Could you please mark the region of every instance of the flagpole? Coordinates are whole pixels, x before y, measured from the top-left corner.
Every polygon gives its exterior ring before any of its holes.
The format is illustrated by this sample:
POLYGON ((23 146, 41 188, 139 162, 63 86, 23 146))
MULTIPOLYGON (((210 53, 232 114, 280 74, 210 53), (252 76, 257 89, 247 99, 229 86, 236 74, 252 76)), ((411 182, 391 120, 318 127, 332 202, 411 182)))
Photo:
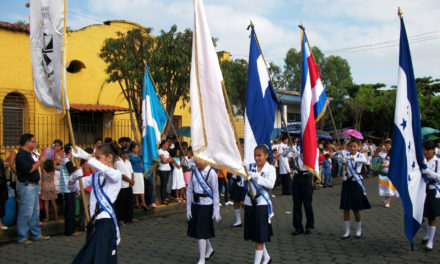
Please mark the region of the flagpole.
MULTIPOLYGON (((304 37, 306 40, 307 45, 310 51, 310 55, 311 55, 314 61, 315 61, 314 57, 313 56, 312 50, 309 43, 307 36, 305 32, 305 28, 302 23, 299 26, 301 30, 301 53, 304 51, 302 50, 304 37)), ((330 106, 330 103, 327 99, 327 103, 328 102, 326 107, 328 108, 330 117, 332 122, 333 127, 335 131, 336 136, 338 141, 339 149, 341 149, 341 145, 338 131, 337 130, 337 129, 330 106)), ((321 77, 320 71, 319 73, 320 77, 321 77)), ((302 57, 301 55, 301 59, 302 61, 302 57)), ((319 119, 318 120, 319 122, 319 119)), ((316 123, 316 120, 315 121, 316 123)))
MULTIPOLYGON (((260 46, 258 38, 255 32, 254 26, 252 20, 250 20, 250 25, 252 29, 251 32, 252 35, 253 33, 259 50, 263 60, 265 64, 268 75, 271 82, 272 84, 272 80, 271 75, 267 67, 267 64, 260 46)), ((283 124, 286 129, 286 131, 290 145, 293 145, 293 142, 291 138, 287 124, 287 122, 284 118, 283 112, 282 114, 281 112, 281 119, 283 124)), ((278 102, 278 99, 277 100, 278 102)))
MULTIPOLYGON (((67 36, 66 29, 67 4, 67 0, 64 0, 64 15, 63 38, 64 38, 63 45, 63 84, 65 88, 66 86, 66 49, 67 36)), ((70 107, 67 107, 68 103, 67 97, 67 93, 66 89, 61 89, 65 93, 63 97, 64 101, 64 107, 66 111, 66 115, 67 123, 69 131, 70 139, 75 152, 76 149, 76 144, 74 136, 72 122, 71 123, 70 107)), ((79 186, 80 188, 81 197, 87 224, 90 220, 90 216, 89 213, 83 185, 82 177, 78 177, 79 186)))
MULTIPOLYGON (((243 147, 236 131, 236 128, 233 119, 232 114, 232 110, 225 86, 223 79, 221 83, 225 102, 226 104, 228 115, 231 125, 233 129, 235 139, 239 148, 239 152, 242 160, 244 160, 244 158, 243 147)), ((249 193, 251 197, 251 201, 255 199, 253 191, 252 184, 248 178, 247 182, 248 180, 249 193)), ((243 166, 246 174, 247 177, 249 174, 246 166, 243 166)))

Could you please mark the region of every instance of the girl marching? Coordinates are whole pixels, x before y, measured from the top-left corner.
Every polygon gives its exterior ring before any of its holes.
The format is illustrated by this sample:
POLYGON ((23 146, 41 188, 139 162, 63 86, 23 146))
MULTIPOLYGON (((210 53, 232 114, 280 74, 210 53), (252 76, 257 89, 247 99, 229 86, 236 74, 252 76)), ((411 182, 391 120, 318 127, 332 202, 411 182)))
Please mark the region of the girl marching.
MULTIPOLYGON (((91 176, 82 178, 84 188, 91 187, 93 188, 89 204, 89 210, 91 218, 87 226, 87 231, 86 242, 75 258, 72 263, 84 264, 85 263, 117 263, 117 259, 116 248, 120 240, 120 233, 113 205, 121 188, 122 173, 118 170, 114 169, 114 163, 119 152, 115 142, 111 143, 106 143, 97 148, 94 157, 77 146, 76 151, 72 151, 73 157, 87 160, 88 164, 96 169, 97 173, 95 173, 91 176)), ((74 173, 70 178, 69 185, 78 188, 78 184, 77 180, 81 173, 74 173)))
POLYGON ((426 232, 422 240, 422 244, 426 244, 425 249, 427 251, 432 251, 433 247, 433 242, 436 230, 436 217, 440 215, 440 161, 435 154, 435 143, 432 141, 428 141, 423 144, 423 150, 425 158, 425 162, 427 165, 427 169, 422 170, 422 174, 426 175, 427 180, 426 195, 424 207, 424 217, 426 217, 428 221, 424 219, 422 223, 422 229, 426 232))
POLYGON ((389 168, 390 158, 389 154, 391 150, 391 141, 387 139, 384 146, 384 150, 378 154, 382 159, 382 167, 378 177, 379 185, 379 196, 384 197, 384 204, 385 208, 390 208, 391 195, 392 196, 394 196, 399 197, 398 193, 396 189, 393 185, 388 177, 388 172, 389 168))
POLYGON ((358 239, 362 237, 360 211, 364 209, 370 209, 371 207, 366 195, 366 193, 361 174, 362 167, 367 161, 366 156, 359 152, 360 144, 358 139, 352 139, 348 146, 348 151, 347 155, 343 156, 343 161, 345 164, 345 173, 343 177, 343 181, 341 195, 340 207, 343 211, 343 215, 345 227, 345 232, 341 239, 348 239, 350 236, 350 210, 352 210, 354 214, 356 223, 356 230, 355 239, 358 239))
POLYGON ((254 264, 260 264, 262 259, 264 264, 271 263, 271 259, 265 246, 265 242, 270 242, 270 238, 273 234, 270 218, 273 216, 273 208, 269 192, 269 190, 274 187, 276 179, 276 171, 274 167, 267 162, 269 155, 269 148, 265 145, 258 145, 254 150, 254 155, 255 163, 249 165, 249 172, 248 181, 244 184, 247 191, 245 199, 244 232, 244 240, 251 240, 255 242, 255 255, 254 264), (253 199, 251 200, 250 189, 252 192, 253 199), (253 188, 248 188, 250 183, 253 188))
POLYGON ((216 236, 215 235, 213 223, 214 218, 218 223, 221 219, 220 214, 219 199, 217 173, 211 167, 203 163, 196 161, 195 164, 198 167, 193 167, 193 172, 187 188, 187 210, 188 228, 187 235, 198 240, 199 258, 198 264, 204 264, 206 260, 210 259, 214 252, 209 239, 216 236))

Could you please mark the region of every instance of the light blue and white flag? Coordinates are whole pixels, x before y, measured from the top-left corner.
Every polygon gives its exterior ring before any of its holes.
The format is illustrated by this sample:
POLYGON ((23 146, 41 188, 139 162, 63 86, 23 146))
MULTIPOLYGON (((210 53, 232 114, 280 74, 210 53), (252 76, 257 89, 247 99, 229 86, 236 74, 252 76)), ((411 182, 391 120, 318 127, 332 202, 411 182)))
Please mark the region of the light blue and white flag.
POLYGON ((151 176, 152 169, 159 161, 158 148, 161 138, 161 133, 165 126, 167 119, 167 115, 157 95, 146 65, 143 83, 143 95, 142 108, 143 130, 142 135, 144 172, 146 179, 151 176))
POLYGON ((416 86, 408 41, 402 16, 400 20, 401 25, 399 62, 398 83, 396 99, 396 103, 390 160, 389 172, 388 176, 398 191, 402 200, 405 216, 405 234, 409 240, 413 250, 413 238, 420 226, 423 218, 426 185, 421 174, 421 168, 425 167, 422 150, 421 120, 416 86))
POLYGON ((256 39, 253 25, 251 25, 251 36, 248 73, 246 96, 245 125, 244 152, 244 159, 247 164, 254 163, 254 148, 260 144, 266 144, 271 152, 270 143, 270 137, 274 127, 276 109, 278 102, 264 59, 259 49, 256 39))

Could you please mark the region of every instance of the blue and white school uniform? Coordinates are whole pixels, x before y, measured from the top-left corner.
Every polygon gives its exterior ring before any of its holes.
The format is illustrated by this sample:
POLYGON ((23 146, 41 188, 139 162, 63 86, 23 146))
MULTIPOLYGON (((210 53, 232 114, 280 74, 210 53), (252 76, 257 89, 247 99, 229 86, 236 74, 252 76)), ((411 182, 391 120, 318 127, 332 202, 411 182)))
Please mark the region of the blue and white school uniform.
POLYGON ((440 159, 435 156, 429 161, 425 160, 426 165, 427 163, 429 173, 427 175, 427 180, 426 195, 424 207, 424 217, 433 218, 440 216, 440 159))
MULTIPOLYGON (((117 257, 116 248, 120 240, 120 234, 115 212, 113 205, 117 197, 121 187, 122 175, 120 171, 109 167, 103 164, 94 158, 90 158, 87 163, 98 171, 91 176, 82 178, 84 188, 93 187, 89 204, 89 212, 92 219, 95 217, 95 230, 91 233, 87 233, 86 239, 86 243, 79 252, 72 263, 117 263, 117 257), (95 210, 97 203, 102 210, 95 210)), ((71 188, 78 188, 78 182, 71 188)))
POLYGON ((191 212, 192 216, 188 223, 187 235, 197 239, 208 239, 215 236, 213 221, 214 211, 219 216, 219 202, 218 181, 216 171, 209 166, 206 166, 204 170, 201 171, 195 167, 187 187, 187 210, 191 212))
POLYGON ((273 234, 272 226, 270 220, 274 213, 273 207, 269 191, 274 187, 276 179, 276 171, 274 167, 267 162, 259 173, 257 170, 257 164, 250 164, 249 172, 252 173, 257 174, 257 177, 251 179, 252 189, 254 200, 251 199, 248 185, 249 181, 246 181, 244 185, 247 191, 245 199, 244 232, 244 239, 254 241, 258 243, 264 243, 270 241, 270 238, 273 234))
POLYGON ((230 193, 230 199, 234 201, 235 202, 239 202, 244 201, 246 195, 246 191, 243 184, 242 179, 241 177, 234 174, 232 174, 232 181, 230 193))
POLYGON ((345 164, 345 169, 343 177, 343 181, 341 193, 340 209, 346 210, 350 210, 359 211, 365 209, 370 209, 371 206, 366 196, 366 193, 361 174, 362 166, 368 161, 365 155, 359 152, 353 155, 349 152, 345 152, 342 156, 345 164), (349 159, 353 156, 354 160, 349 159))

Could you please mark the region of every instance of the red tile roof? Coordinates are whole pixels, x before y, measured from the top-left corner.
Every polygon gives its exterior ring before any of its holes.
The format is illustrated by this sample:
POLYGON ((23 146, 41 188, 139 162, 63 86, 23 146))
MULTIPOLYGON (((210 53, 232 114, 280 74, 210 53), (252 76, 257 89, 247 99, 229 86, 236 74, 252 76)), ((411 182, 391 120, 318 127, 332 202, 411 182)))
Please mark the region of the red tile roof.
POLYGON ((128 111, 128 108, 121 107, 108 105, 101 105, 83 104, 70 104, 70 108, 73 110, 84 111, 88 111, 105 112, 124 111, 128 111))
POLYGON ((13 31, 24 32, 28 34, 30 33, 30 31, 29 26, 25 26, 21 25, 13 24, 6 22, 4 22, 0 21, 0 28, 13 31))

